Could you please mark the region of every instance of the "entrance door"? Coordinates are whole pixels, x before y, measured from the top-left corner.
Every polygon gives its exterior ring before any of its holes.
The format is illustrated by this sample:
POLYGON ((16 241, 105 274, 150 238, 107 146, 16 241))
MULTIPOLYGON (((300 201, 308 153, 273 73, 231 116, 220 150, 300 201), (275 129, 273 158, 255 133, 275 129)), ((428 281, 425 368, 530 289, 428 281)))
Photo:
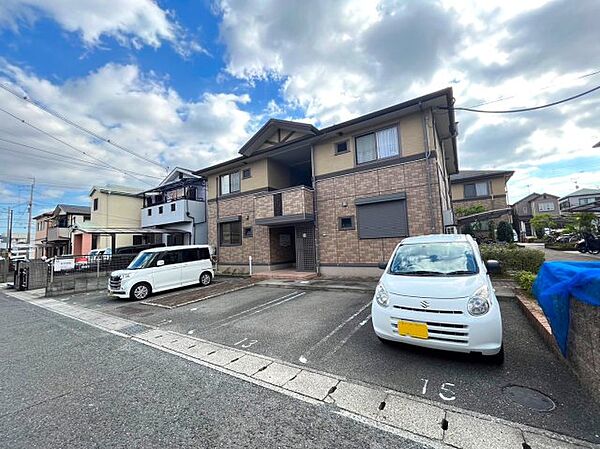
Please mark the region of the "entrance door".
POLYGON ((314 226, 311 224, 304 224, 300 225, 296 225, 296 271, 305 271, 312 272, 316 270, 316 260, 315 237, 314 226))

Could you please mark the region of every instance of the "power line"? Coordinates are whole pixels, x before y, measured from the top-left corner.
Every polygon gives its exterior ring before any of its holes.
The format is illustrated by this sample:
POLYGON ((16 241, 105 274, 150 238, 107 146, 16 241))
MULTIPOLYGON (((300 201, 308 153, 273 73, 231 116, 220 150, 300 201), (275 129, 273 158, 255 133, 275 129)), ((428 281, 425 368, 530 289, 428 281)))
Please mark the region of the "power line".
POLYGON ((543 105, 532 107, 508 110, 483 110, 464 107, 438 107, 438 109, 447 110, 463 111, 480 113, 499 114, 517 113, 538 110, 554 106, 571 101, 584 96, 600 89, 600 85, 593 88, 581 93, 572 96, 567 98, 543 105))
MULTIPOLYGON (((517 97, 517 95, 512 95, 508 96, 503 96, 494 100, 489 101, 485 101, 474 105, 466 106, 469 108, 474 108, 510 99, 517 97)), ((600 70, 597 70, 575 78, 576 80, 585 78, 600 74, 600 70)), ((535 92, 538 93, 556 85, 552 83, 535 92)), ((555 78, 555 80, 557 79, 559 78, 555 78)))
POLYGON ((87 134, 112 146, 128 153, 145 161, 160 167, 168 171, 169 168, 155 161, 137 153, 98 134, 88 129, 57 112, 51 109, 39 102, 26 95, 23 96, 6 85, 0 83, 0 88, 20 99, 36 107, 87 134))
POLYGON ((83 151, 63 140, 40 128, 26 121, 20 117, 0 107, 0 111, 8 115, 24 124, 61 143, 76 151, 101 163, 122 173, 148 185, 153 185, 148 182, 143 180, 116 167, 111 165, 104 161, 83 151))
MULTIPOLYGON (((15 145, 19 145, 37 151, 53 155, 53 156, 61 158, 60 162, 99 169, 120 172, 122 171, 108 167, 102 166, 80 158, 65 156, 61 154, 27 145, 11 141, 7 139, 0 138, 0 141, 5 141, 15 145)), ((0 150, 21 154, 26 156, 40 158, 40 159, 57 161, 49 157, 28 153, 23 150, 19 150, 2 147, 0 147, 0 150)), ((136 175, 157 179, 164 179, 152 175, 140 174, 136 175)), ((124 173, 133 173, 127 170, 122 170, 124 173)))

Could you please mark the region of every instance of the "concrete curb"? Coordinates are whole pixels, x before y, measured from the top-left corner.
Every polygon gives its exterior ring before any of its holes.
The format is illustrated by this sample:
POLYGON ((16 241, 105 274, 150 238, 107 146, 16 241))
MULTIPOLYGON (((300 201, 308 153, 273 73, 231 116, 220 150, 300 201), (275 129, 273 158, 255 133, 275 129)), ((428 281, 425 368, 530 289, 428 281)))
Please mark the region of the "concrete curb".
POLYGON ((319 371, 190 336, 156 328, 79 306, 69 305, 53 299, 37 297, 17 293, 7 295, 111 333, 177 356, 212 369, 312 404, 334 407, 334 411, 373 426, 437 448, 506 448, 515 449, 544 447, 565 449, 600 448, 600 445, 495 417, 373 385, 351 381, 341 376, 319 371))

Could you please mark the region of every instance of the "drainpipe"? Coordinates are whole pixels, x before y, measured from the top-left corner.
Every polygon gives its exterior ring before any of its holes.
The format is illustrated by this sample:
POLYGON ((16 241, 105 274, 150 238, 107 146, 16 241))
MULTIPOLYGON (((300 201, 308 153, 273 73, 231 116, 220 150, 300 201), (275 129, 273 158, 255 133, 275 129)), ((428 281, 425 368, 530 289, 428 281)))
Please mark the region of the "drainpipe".
POLYGON ((434 204, 433 198, 432 183, 430 167, 430 162, 431 152, 429 142, 429 138, 427 130, 427 125, 426 118, 424 114, 424 110, 421 102, 419 102, 419 109, 421 113, 421 117, 423 134, 423 139, 425 151, 426 170, 427 180, 427 184, 430 209, 429 207, 430 229, 430 233, 433 233, 436 229, 435 219, 433 210, 434 204))
POLYGON ((314 231, 315 237, 314 241, 315 249, 315 267, 317 275, 320 275, 320 258, 319 243, 320 239, 319 230, 317 208, 316 181, 314 161, 314 145, 311 144, 310 150, 311 158, 311 172, 313 192, 313 203, 314 231))

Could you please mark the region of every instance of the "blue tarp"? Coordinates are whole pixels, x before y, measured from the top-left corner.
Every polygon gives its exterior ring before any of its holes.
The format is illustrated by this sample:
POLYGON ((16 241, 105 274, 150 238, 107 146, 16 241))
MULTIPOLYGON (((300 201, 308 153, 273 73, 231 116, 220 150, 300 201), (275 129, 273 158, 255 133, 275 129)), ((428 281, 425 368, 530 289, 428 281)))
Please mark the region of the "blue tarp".
POLYGON ((542 266, 533 285, 533 293, 544 312, 548 320, 557 343, 562 353, 566 358, 570 315, 570 297, 595 306, 600 306, 600 262, 545 262, 542 266))

